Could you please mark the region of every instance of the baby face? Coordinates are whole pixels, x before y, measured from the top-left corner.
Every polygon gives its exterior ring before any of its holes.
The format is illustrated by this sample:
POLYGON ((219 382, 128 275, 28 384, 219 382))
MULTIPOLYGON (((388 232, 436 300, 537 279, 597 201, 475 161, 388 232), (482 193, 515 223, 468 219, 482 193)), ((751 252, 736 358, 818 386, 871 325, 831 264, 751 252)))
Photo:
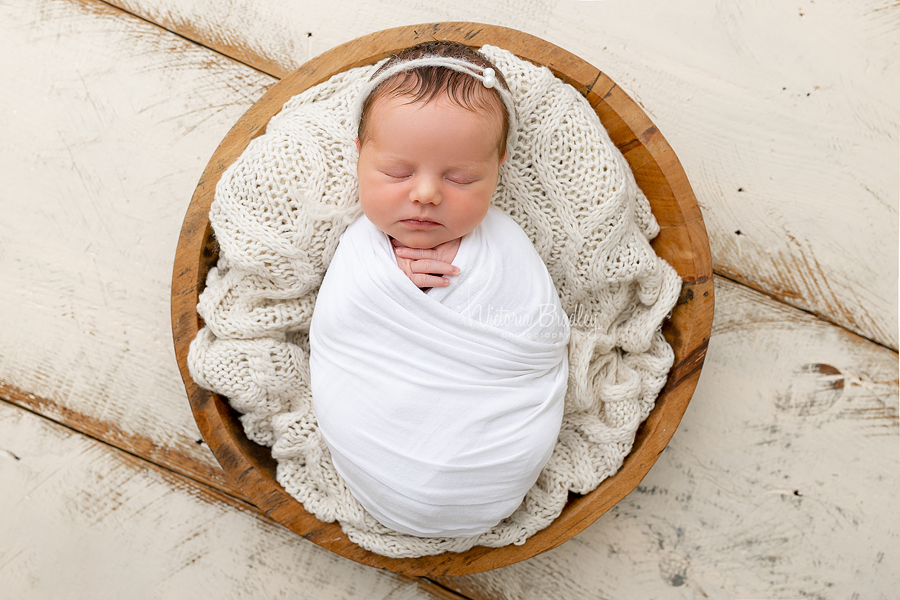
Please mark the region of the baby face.
POLYGON ((417 248, 430 248, 465 235, 475 229, 485 217, 498 179, 500 165, 507 155, 499 156, 498 143, 502 126, 502 117, 487 111, 475 112, 459 106, 443 95, 428 102, 409 103, 409 98, 386 96, 378 99, 372 107, 365 143, 359 148, 358 172, 360 201, 365 214, 374 225, 406 246, 417 248))

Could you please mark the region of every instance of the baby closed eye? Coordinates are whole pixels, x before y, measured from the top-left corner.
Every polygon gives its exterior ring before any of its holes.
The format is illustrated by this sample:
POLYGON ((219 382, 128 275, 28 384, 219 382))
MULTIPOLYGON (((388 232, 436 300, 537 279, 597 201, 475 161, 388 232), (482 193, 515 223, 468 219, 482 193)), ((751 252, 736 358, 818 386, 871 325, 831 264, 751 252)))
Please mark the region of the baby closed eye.
POLYGON ((456 176, 455 175, 446 177, 447 180, 457 185, 469 185, 480 180, 476 177, 456 176))
POLYGON ((411 176, 411 173, 403 171, 382 171, 383 174, 392 179, 401 180, 406 179, 411 176))
MULTIPOLYGON (((480 178, 471 176, 461 176, 454 175, 450 176, 445 176, 444 179, 453 184, 461 186, 469 185, 480 181, 480 178)), ((406 180, 413 176, 413 173, 402 171, 386 171, 381 171, 381 173, 390 179, 399 181, 406 180)))

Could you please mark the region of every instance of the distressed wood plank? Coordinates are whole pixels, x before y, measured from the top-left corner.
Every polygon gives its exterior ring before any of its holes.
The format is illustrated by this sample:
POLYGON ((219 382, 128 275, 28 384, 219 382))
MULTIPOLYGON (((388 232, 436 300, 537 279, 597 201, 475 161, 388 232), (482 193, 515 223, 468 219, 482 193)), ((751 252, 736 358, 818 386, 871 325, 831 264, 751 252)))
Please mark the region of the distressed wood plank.
POLYGON ((351 0, 335 11, 331 2, 302 0, 249 2, 243 1, 112 0, 115 4, 280 78, 313 56, 358 36, 389 27, 442 20, 469 20, 517 28, 565 48, 603 70, 641 104, 675 149, 691 180, 708 226, 716 271, 893 348, 898 348, 897 296, 898 142, 900 67, 895 58, 900 50, 900 5, 882 0, 767 2, 749 6, 693 0, 648 8, 639 2, 515 2, 511 0, 424 4, 416 0, 397 0, 388 11, 375 2, 351 0))
POLYGON ((6 403, 0 402, 0 515, 3 542, 0 546, 0 578, 5 598, 53 599, 140 598, 292 598, 414 600, 446 600, 462 598, 433 584, 355 565, 302 540, 275 524, 248 505, 6 403))
POLYGON ((477 599, 684 598, 894 598, 900 575, 900 521, 895 499, 900 495, 900 458, 898 454, 898 354, 727 280, 716 279, 717 313, 705 365, 695 394, 675 436, 641 486, 566 545, 522 563, 482 574, 458 577, 447 583, 463 594, 477 599))
POLYGON ((231 488, 198 432, 182 387, 172 347, 169 316, 169 281, 180 226, 192 190, 210 154, 239 115, 274 80, 104 4, 14 0, 0 6, 0 71, 9 85, 0 86, 0 129, 0 159, 4 184, 0 190, 0 312, 4 324, 0 344, 0 393, 3 397, 222 489, 231 488))

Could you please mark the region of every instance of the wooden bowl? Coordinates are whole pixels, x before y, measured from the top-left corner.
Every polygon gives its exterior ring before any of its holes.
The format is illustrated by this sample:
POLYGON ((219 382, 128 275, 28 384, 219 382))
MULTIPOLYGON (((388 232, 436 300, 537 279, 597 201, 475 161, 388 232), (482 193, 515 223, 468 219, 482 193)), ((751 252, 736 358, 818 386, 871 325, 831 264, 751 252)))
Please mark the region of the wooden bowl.
POLYGON ((521 32, 497 26, 460 22, 447 22, 401 27, 374 33, 343 44, 307 62, 271 88, 241 117, 216 150, 197 185, 184 221, 174 265, 172 289, 172 319, 177 358, 192 409, 202 435, 238 488, 267 515, 310 541, 356 562, 409 575, 450 576, 479 572, 512 564, 558 546, 587 527, 638 485, 672 437, 695 388, 705 355, 712 323, 714 303, 710 250, 703 219, 692 190, 674 151, 639 106, 600 70, 553 44, 521 32), (195 309, 209 269, 215 263, 217 251, 207 214, 220 176, 291 97, 343 71, 377 61, 415 43, 433 39, 454 40, 477 48, 488 43, 508 50, 522 58, 549 67, 556 76, 575 87, 589 100, 615 143, 627 159, 639 185, 649 199, 662 231, 652 245, 683 277, 682 296, 663 330, 675 353, 675 363, 653 411, 639 429, 633 448, 619 471, 586 496, 572 495, 560 516, 549 526, 528 539, 524 545, 495 548, 476 547, 467 551, 409 559, 388 558, 365 550, 348 540, 337 523, 321 523, 276 482, 276 463, 268 449, 249 441, 227 400, 198 386, 189 375, 187 360, 189 345, 203 325, 195 309))

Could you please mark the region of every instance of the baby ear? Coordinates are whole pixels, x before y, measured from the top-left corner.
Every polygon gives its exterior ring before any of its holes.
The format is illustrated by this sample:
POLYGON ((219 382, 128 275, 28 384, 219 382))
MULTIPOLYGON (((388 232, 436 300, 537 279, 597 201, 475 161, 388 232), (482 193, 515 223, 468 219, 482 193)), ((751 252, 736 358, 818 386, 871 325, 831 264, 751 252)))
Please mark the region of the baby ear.
POLYGON ((361 145, 359 137, 356 137, 355 140, 355 144, 359 153, 360 149, 361 151, 361 145))
POLYGON ((508 150, 504 150, 504 153, 500 159, 499 164, 500 165, 501 165, 505 162, 508 157, 508 150))

